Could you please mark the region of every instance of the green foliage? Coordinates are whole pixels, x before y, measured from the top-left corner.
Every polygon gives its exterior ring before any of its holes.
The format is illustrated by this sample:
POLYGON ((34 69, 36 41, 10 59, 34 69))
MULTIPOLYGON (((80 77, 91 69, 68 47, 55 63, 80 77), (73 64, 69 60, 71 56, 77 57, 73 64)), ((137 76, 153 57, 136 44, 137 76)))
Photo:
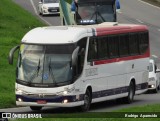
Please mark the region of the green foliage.
POLYGON ((36 27, 43 26, 46 24, 41 23, 38 19, 34 17, 29 13, 21 8, 10 0, 0 0, 0 98, 0 108, 11 107, 15 106, 15 88, 14 90, 15 84, 15 73, 17 56, 16 54, 14 61, 14 65, 12 66, 8 64, 8 56, 10 49, 16 45, 20 44, 20 41, 25 34, 30 30, 36 27))

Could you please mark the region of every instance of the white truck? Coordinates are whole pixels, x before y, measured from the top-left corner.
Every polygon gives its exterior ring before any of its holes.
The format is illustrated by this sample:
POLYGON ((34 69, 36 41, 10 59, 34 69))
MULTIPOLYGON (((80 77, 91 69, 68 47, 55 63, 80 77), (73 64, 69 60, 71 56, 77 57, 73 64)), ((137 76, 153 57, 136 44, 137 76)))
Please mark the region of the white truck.
POLYGON ((157 65, 154 59, 150 59, 149 74, 149 78, 148 89, 150 90, 154 90, 155 93, 157 93, 160 88, 160 69, 158 69, 157 65))

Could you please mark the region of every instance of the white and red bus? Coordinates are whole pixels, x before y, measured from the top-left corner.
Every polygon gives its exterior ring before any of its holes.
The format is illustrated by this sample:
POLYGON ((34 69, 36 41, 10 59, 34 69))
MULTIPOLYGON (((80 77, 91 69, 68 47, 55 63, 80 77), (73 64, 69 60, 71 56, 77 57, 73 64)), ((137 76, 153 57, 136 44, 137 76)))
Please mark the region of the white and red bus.
POLYGON ((119 98, 123 98, 126 102, 130 103, 134 100, 134 95, 142 93, 146 91, 148 87, 148 73, 150 52, 149 45, 149 33, 147 27, 143 25, 117 24, 118 23, 103 23, 98 25, 80 26, 74 26, 44 27, 36 28, 27 33, 22 39, 20 46, 17 46, 11 49, 9 56, 9 63, 12 64, 14 52, 19 48, 19 54, 16 75, 16 104, 19 106, 30 106, 32 110, 40 110, 43 106, 64 107, 71 107, 80 106, 83 111, 87 111, 92 103, 119 98))

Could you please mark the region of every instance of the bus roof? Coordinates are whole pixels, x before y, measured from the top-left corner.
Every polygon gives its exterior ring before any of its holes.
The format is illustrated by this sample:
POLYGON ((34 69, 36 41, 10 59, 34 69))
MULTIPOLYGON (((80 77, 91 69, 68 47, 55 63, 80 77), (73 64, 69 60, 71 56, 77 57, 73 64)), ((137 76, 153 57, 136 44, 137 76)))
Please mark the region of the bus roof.
POLYGON ((77 25, 73 26, 57 26, 43 27, 39 27, 34 29, 30 31, 23 37, 22 42, 22 43, 39 44, 65 44, 74 43, 78 41, 79 39, 90 36, 102 36, 112 34, 120 34, 130 32, 146 31, 148 30, 146 26, 142 25, 126 24, 108 23, 104 23, 96 25, 81 26, 77 25))

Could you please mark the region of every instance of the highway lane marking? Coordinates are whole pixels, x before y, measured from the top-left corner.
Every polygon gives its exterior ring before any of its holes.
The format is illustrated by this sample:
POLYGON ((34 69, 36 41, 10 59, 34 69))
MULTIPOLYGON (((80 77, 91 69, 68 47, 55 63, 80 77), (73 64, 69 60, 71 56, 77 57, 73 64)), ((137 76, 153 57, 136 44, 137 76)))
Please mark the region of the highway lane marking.
POLYGON ((140 0, 138 0, 138 1, 148 5, 158 9, 160 9, 160 7, 156 6, 144 1, 140 0))
POLYGON ((53 25, 40 16, 39 15, 37 10, 34 4, 33 0, 30 0, 32 6, 36 15, 42 19, 45 23, 51 26, 53 25))
POLYGON ((152 57, 157 58, 159 57, 155 55, 151 55, 153 56, 152 57))
POLYGON ((143 24, 144 22, 139 19, 136 19, 138 22, 143 24))
POLYGON ((38 14, 37 10, 32 0, 30 0, 31 3, 36 14, 38 14))

